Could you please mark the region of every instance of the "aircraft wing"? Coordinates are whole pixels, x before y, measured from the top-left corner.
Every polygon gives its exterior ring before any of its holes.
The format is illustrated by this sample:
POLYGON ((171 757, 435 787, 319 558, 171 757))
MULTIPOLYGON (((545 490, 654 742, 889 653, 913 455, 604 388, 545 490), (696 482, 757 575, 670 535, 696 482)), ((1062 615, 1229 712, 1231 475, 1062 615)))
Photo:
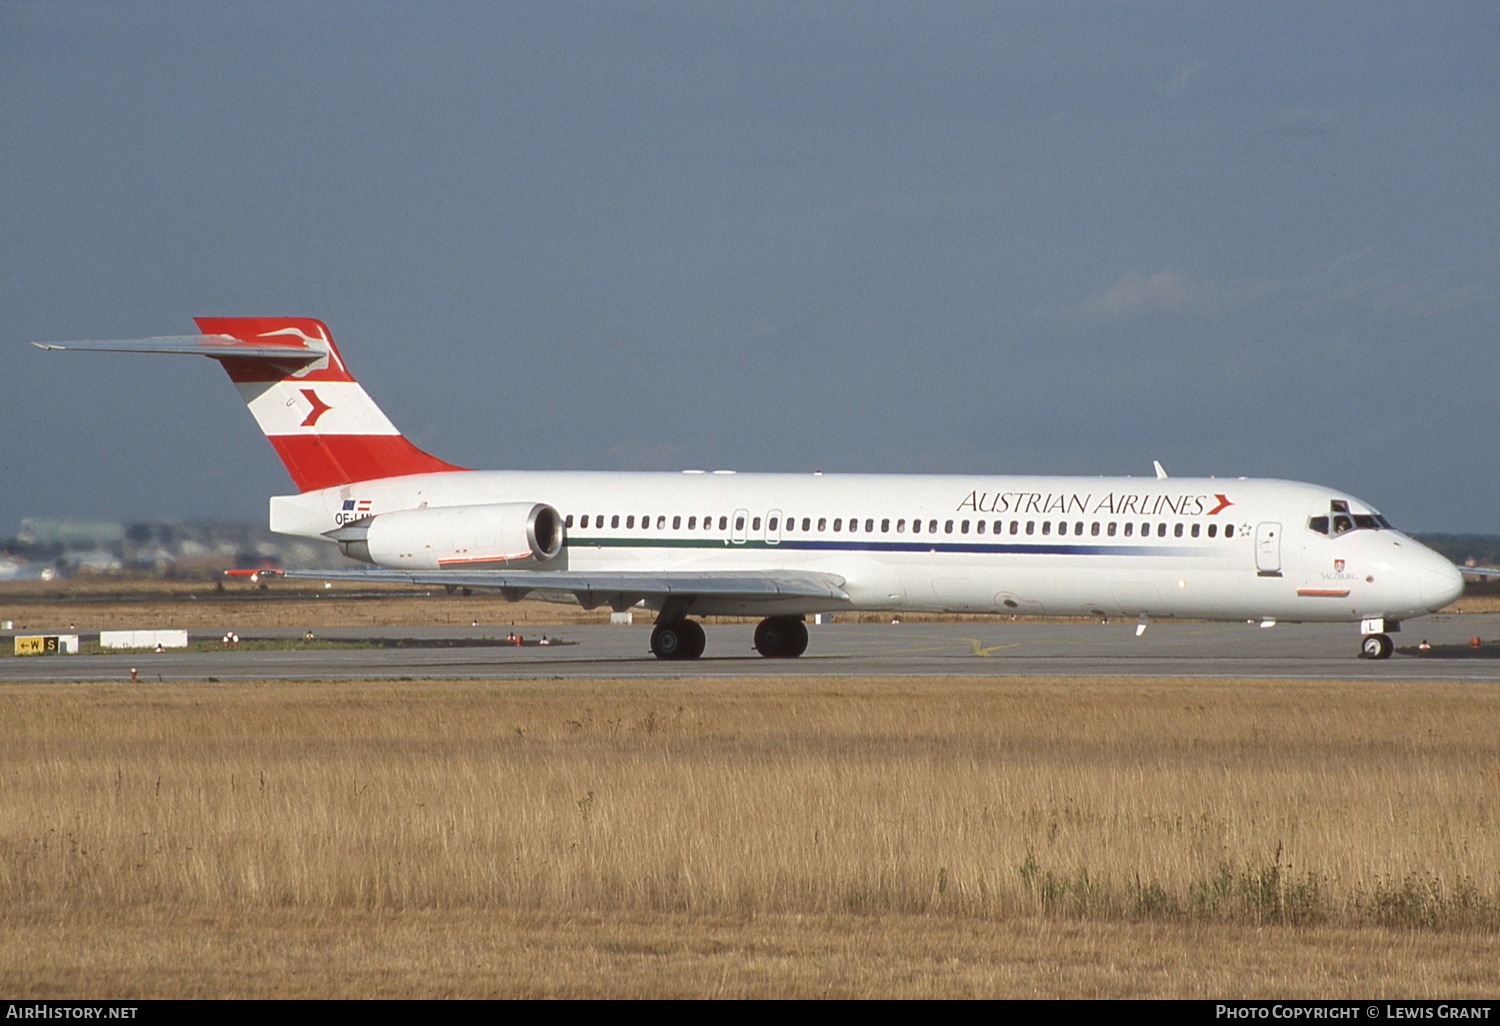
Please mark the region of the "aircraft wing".
POLYGON ((571 593, 586 610, 606 605, 621 612, 646 599, 648 605, 660 605, 671 598, 739 601, 808 598, 844 605, 851 600, 843 588, 845 579, 837 575, 810 571, 775 570, 755 571, 613 571, 585 572, 530 570, 408 571, 389 569, 355 570, 282 571, 280 575, 289 578, 472 588, 498 589, 512 602, 536 591, 571 593))
POLYGON ((1500 568, 1488 567, 1458 565, 1456 568, 1461 574, 1466 575, 1485 577, 1500 577, 1500 568))
POLYGON ((226 335, 195 335, 191 336, 169 336, 123 340, 85 340, 54 342, 32 342, 34 346, 44 350, 70 350, 106 352, 146 353, 176 355, 200 355, 218 359, 230 358, 278 360, 288 363, 307 363, 326 357, 326 353, 299 343, 277 343, 257 344, 247 343, 226 335))

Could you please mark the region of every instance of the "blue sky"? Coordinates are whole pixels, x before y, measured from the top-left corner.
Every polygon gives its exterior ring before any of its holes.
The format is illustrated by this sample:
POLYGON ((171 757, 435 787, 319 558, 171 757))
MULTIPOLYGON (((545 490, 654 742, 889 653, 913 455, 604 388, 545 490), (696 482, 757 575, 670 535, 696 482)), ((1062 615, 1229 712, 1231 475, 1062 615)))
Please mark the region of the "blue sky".
POLYGON ((0 374, 0 537, 28 516, 264 518, 266 496, 292 487, 219 369, 209 360, 37 353, 25 341, 189 333, 193 314, 294 314, 324 318, 364 385, 417 444, 451 461, 478 467, 1147 474, 1157 458, 1175 475, 1282 476, 1347 488, 1410 529, 1500 533, 1500 476, 1496 471, 1500 208, 1500 8, 1493 4, 641 3, 0 3, 0 374))

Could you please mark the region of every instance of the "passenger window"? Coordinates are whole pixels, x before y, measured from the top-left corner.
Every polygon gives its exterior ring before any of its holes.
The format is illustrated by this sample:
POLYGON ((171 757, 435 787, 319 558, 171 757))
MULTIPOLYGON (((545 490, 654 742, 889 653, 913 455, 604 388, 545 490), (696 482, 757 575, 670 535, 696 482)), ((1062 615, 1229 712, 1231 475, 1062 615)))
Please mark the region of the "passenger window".
POLYGON ((1207 533, 1209 538, 1215 538, 1217 534, 1217 524, 1209 524, 1207 533))
POLYGON ((890 529, 890 519, 882 519, 881 524, 881 533, 889 533, 890 529))
POLYGON ((968 534, 970 527, 970 521, 965 520, 960 523, 960 534, 968 534))
POLYGON ((761 518, 757 516, 752 519, 752 530, 758 533, 761 529, 761 518))
POLYGON ((952 535, 955 521, 948 520, 945 524, 944 533, 952 535))
POLYGON ((873 518, 866 518, 864 529, 866 533, 873 533, 874 529, 874 522, 873 518))
POLYGON ((1116 536, 1117 530, 1117 524, 1114 522, 1109 522, 1106 527, 1106 532, 1107 536, 1112 537, 1116 536))
POLYGON ((1076 522, 1074 526, 1074 535, 1080 536, 1084 534, 1084 526, 1083 522, 1076 522))
POLYGON ((897 520, 896 529, 897 533, 905 533, 906 520, 903 518, 897 520))
POLYGON ((1201 525, 1195 522, 1191 527, 1191 537, 1196 538, 1200 536, 1201 525))
POLYGON ((810 518, 802 518, 801 530, 804 532, 810 531, 810 525, 811 521, 810 518))
POLYGON ((778 518, 773 517, 768 520, 768 530, 771 532, 776 532, 778 528, 778 518))
POLYGON ((728 520, 727 516, 720 516, 719 521, 719 530, 723 531, 727 529, 727 524, 728 520))
POLYGON ((1009 533, 1014 536, 1020 533, 1019 528, 1019 521, 1011 521, 1009 533))
POLYGON ((1091 525, 1091 536, 1098 536, 1100 533, 1100 522, 1093 522, 1091 525))
POLYGON ((1174 537, 1181 538, 1184 534, 1184 526, 1181 522, 1174 525, 1173 532, 1174 537))
POLYGON ((1133 533, 1133 528, 1134 526, 1132 522, 1126 522, 1124 525, 1124 531, 1123 533, 1125 537, 1132 537, 1133 533))
POLYGON ((743 531, 745 528, 745 519, 742 515, 735 518, 735 531, 743 531))
POLYGON ((827 529, 827 522, 826 518, 819 518, 817 522, 817 530, 824 533, 827 529))
POLYGON ((657 530, 665 530, 666 526, 666 519, 665 515, 659 515, 657 518, 657 525, 656 523, 657 530))
POLYGON ((976 533, 983 535, 986 531, 986 523, 983 521, 977 521, 975 525, 976 533))
POLYGON ((1035 525, 1035 521, 1028 521, 1026 524, 1025 532, 1028 536, 1034 534, 1035 525))
POLYGON ((583 515, 580 523, 580 527, 585 529, 590 526, 591 515, 583 515))
POLYGON ((1150 537, 1151 527, 1149 523, 1142 523, 1140 530, 1140 535, 1143 537, 1150 537))
POLYGON ((565 528, 572 528, 574 525, 574 516, 570 513, 565 520, 565 528))
POLYGON ((688 520, 688 530, 695 530, 697 527, 697 520, 696 516, 690 516, 688 520))
POLYGON ((842 524, 842 518, 835 518, 833 522, 833 528, 834 532, 840 532, 842 524))
POLYGON ((620 523, 620 519, 619 515, 611 515, 611 528, 618 528, 620 523))
POLYGON ((857 533, 859 529, 859 523, 856 517, 849 520, 849 531, 852 533, 857 533))
POLYGON ((1045 536, 1050 534, 1051 530, 1051 521, 1046 522, 1042 522, 1041 529, 1041 534, 1045 536))
POLYGON ((1232 538, 1234 534, 1234 525, 1230 524, 1226 524, 1224 530, 1224 538, 1232 538))
POLYGON ((1167 532, 1167 523, 1160 523, 1157 528, 1157 537, 1165 537, 1167 532))

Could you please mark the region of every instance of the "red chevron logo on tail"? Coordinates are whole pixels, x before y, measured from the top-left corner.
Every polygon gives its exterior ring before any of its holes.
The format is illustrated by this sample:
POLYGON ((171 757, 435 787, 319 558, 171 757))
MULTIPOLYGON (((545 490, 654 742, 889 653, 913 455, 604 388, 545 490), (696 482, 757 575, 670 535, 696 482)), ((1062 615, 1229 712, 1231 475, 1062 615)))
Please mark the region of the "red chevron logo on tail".
POLYGON ((333 408, 321 400, 317 395, 315 390, 310 388, 303 388, 299 391, 310 402, 312 409, 301 422, 301 426, 306 427, 314 426, 322 414, 333 408))

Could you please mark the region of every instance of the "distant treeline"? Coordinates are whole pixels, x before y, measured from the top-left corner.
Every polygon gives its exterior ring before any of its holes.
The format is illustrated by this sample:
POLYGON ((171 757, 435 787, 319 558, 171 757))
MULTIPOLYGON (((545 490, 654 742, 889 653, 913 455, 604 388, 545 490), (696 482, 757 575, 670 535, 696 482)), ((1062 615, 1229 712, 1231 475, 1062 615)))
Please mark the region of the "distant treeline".
POLYGON ((1461 566, 1472 559, 1475 565, 1494 567, 1500 564, 1500 535, 1454 534, 1413 534, 1414 538, 1443 555, 1456 564, 1461 566))

